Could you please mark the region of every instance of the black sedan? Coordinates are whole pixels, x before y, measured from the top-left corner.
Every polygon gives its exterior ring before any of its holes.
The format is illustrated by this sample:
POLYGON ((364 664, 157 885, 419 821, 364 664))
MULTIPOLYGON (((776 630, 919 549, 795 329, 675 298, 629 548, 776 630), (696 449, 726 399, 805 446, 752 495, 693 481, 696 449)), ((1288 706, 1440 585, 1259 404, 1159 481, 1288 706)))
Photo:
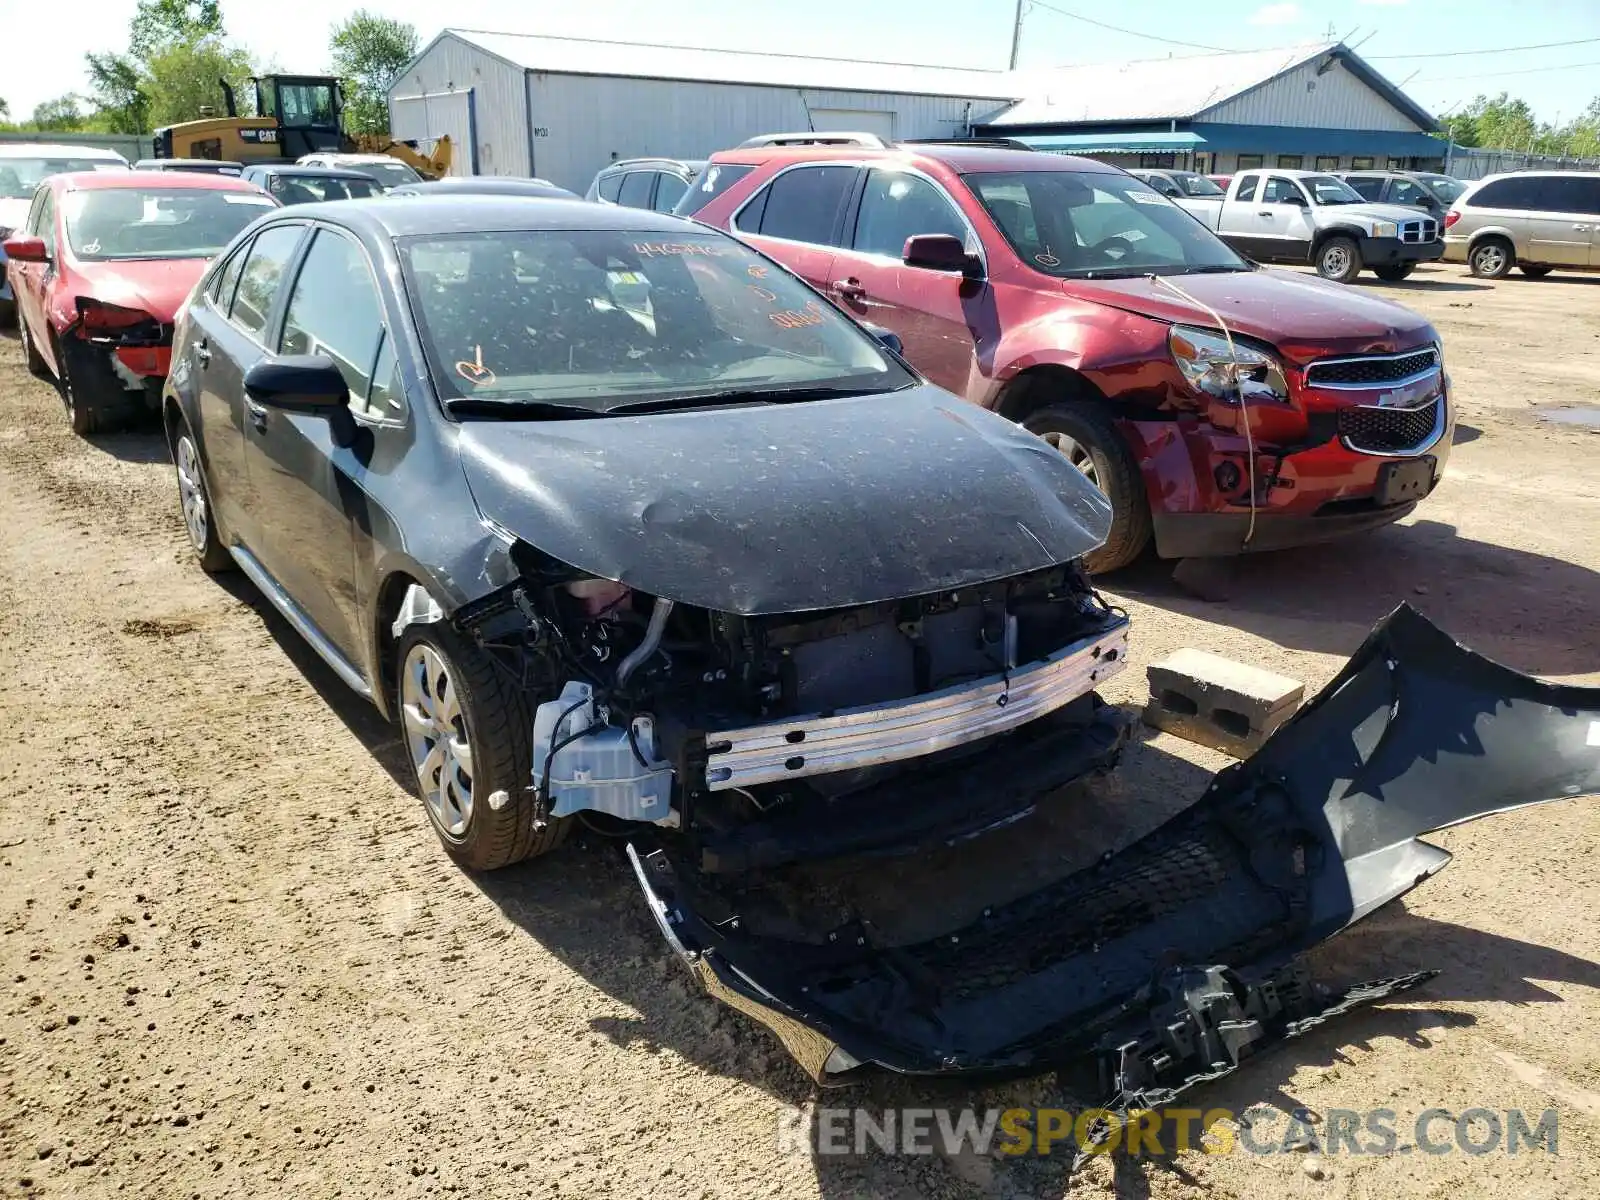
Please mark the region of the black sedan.
MULTIPOLYGON (((819 1078, 877 1062, 904 1071, 1015 1069, 1083 1048, 1107 1013, 1170 1032, 1180 1018, 1149 982, 1167 961, 1218 964, 1247 950, 1267 964, 1412 886, 1449 856, 1410 840, 1412 832, 1477 814, 1475 789, 1449 782, 1431 808, 1388 773, 1384 822, 1363 818, 1346 788, 1338 828, 1372 829, 1388 858, 1347 879, 1339 843, 1317 840, 1326 772, 1359 779, 1361 767, 1306 746, 1349 747, 1396 671, 1424 682, 1472 675, 1426 628, 1393 635, 1372 687, 1346 687, 1296 730, 1289 761, 1222 777, 1203 800, 1120 856, 1072 875, 1084 828, 1060 814, 1062 785, 1115 763, 1128 725, 1094 690, 1126 665, 1127 617, 1096 596, 1076 560, 1107 536, 1110 504, 1062 455, 1010 422, 925 384, 890 350, 782 268, 724 233, 640 210, 548 199, 425 195, 300 206, 261 218, 212 265, 178 323, 164 405, 187 532, 204 569, 241 568, 345 683, 398 721, 429 819, 450 855, 472 870, 497 868, 554 848, 576 820, 622 836, 661 930, 716 994, 769 1022, 819 1078)), ((1275 1007, 1228 1054, 1318 1011, 1322 994, 1269 978, 1275 1007)), ((1157 1082, 1216 1069, 1219 1049, 1198 1036, 1139 1064, 1157 1082)), ((1416 755, 1413 733, 1378 739, 1386 755, 1416 755)), ((1450 713, 1452 683, 1416 711, 1450 713)))

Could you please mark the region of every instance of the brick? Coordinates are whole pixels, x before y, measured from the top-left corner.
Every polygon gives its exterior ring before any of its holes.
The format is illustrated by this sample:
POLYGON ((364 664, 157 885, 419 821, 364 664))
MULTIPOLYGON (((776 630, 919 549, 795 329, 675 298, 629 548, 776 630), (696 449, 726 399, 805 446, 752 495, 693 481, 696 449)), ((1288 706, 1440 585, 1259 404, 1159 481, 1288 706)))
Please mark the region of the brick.
POLYGON ((1147 668, 1150 696, 1143 715, 1146 724, 1242 758, 1253 752, 1297 710, 1304 696, 1304 685, 1299 681, 1203 651, 1186 648, 1147 668))

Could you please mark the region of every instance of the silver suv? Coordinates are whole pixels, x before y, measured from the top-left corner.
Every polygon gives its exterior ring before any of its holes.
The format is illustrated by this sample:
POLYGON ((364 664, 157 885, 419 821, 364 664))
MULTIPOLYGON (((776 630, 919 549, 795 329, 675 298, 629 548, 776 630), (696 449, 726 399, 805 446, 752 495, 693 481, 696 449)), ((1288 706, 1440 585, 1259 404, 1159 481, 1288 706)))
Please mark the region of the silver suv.
POLYGON ((1525 275, 1539 279, 1554 270, 1600 270, 1600 172, 1559 172, 1533 171, 1489 176, 1474 184, 1453 204, 1445 219, 1446 261, 1466 262, 1474 275, 1485 278, 1502 278, 1515 264, 1525 275))
POLYGON ((640 158, 618 161, 601 170, 590 183, 585 200, 671 213, 689 190, 705 166, 704 160, 679 160, 663 158, 640 158))

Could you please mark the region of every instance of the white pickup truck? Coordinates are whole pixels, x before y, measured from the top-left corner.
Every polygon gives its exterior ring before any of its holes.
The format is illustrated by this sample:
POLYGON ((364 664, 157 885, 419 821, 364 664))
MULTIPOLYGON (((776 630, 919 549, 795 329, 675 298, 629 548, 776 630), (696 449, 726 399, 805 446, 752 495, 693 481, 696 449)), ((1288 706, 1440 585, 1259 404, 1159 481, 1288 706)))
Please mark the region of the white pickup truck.
POLYGON ((1174 197, 1172 201, 1193 214, 1235 249, 1259 261, 1312 263, 1325 279, 1352 283, 1365 266, 1386 282, 1403 280, 1419 262, 1438 260, 1445 252, 1439 221, 1409 207, 1368 202, 1349 185, 1329 174, 1294 170, 1246 170, 1235 175, 1222 197, 1174 197))

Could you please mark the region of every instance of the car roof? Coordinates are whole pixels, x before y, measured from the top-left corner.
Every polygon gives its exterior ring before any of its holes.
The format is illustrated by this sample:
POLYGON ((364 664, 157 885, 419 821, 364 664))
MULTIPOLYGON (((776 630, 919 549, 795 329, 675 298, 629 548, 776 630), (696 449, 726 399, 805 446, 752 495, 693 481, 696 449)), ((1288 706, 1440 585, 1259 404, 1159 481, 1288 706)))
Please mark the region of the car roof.
POLYGON ((959 173, 1014 171, 1063 171, 1120 174, 1122 169, 1092 159, 1037 151, 978 145, 969 146, 953 143, 937 145, 913 143, 882 148, 845 145, 784 147, 758 147, 718 152, 710 161, 746 164, 765 164, 771 162, 795 163, 817 160, 899 163, 905 165, 931 160, 947 165, 959 173))
POLYGON ((577 194, 545 180, 519 177, 470 176, 466 177, 447 177, 435 180, 426 180, 398 185, 389 194, 418 195, 513 195, 579 199, 577 194))
POLYGON ((298 205, 286 210, 295 219, 315 218, 337 223, 369 235, 397 237, 532 230, 609 230, 678 236, 714 233, 706 226, 680 218, 639 209, 574 200, 503 195, 421 193, 400 202, 389 196, 298 205))
POLYGON ((67 157, 107 162, 127 163, 126 158, 115 151, 99 147, 48 143, 23 142, 0 144, 0 158, 28 158, 47 157, 52 158, 67 157))
POLYGON ((164 166, 168 169, 179 169, 187 167, 197 167, 214 171, 220 171, 226 169, 242 169, 245 164, 234 160, 220 160, 200 158, 147 158, 138 160, 135 165, 138 169, 159 170, 164 166))
POLYGON ((1589 179, 1600 179, 1600 171, 1557 170, 1553 169, 1529 169, 1516 171, 1495 173, 1484 176, 1477 180, 1468 182, 1480 185, 1495 180, 1524 177, 1571 177, 1589 179))
POLYGON ((401 160, 391 155, 372 153, 367 153, 324 151, 301 156, 305 158, 322 158, 342 162, 389 163, 401 166, 407 165, 401 160))
POLYGON ((237 176, 208 173, 143 170, 134 169, 127 171, 95 171, 67 173, 49 178, 60 181, 68 190, 97 190, 143 188, 241 191, 258 193, 262 190, 254 184, 237 176))
POLYGON ((654 165, 670 167, 684 167, 696 172, 703 170, 708 161, 703 159, 681 159, 659 156, 646 156, 618 160, 602 169, 601 174, 620 169, 654 165))
POLYGON ((294 163, 254 163, 246 165, 245 170, 267 171, 290 176, 351 179, 372 182, 372 177, 364 172, 338 167, 327 167, 294 163))

